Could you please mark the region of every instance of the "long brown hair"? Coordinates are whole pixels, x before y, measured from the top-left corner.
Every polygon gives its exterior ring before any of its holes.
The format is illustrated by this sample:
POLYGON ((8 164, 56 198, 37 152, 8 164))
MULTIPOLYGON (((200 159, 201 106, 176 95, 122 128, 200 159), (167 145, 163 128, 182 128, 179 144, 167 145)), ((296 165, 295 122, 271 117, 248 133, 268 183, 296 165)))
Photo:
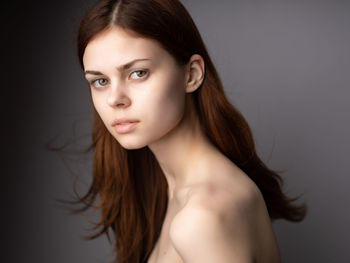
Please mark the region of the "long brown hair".
MULTIPOLYGON (((177 0, 100 0, 86 14, 81 22, 78 34, 78 53, 80 64, 83 69, 83 54, 88 43, 99 33, 113 26, 118 26, 159 42, 176 60, 180 65, 184 65, 194 53, 201 55, 205 63, 205 78, 200 88, 192 93, 196 111, 208 139, 224 154, 250 177, 260 189, 266 203, 271 220, 282 219, 298 222, 305 218, 307 210, 306 204, 298 205, 291 204, 300 197, 290 198, 282 192, 283 180, 277 172, 268 168, 257 155, 251 130, 244 117, 229 101, 225 95, 222 83, 195 24, 184 6, 177 0)), ((101 212, 101 218, 93 227, 101 230, 85 239, 93 239, 105 233, 110 241, 108 229, 112 229, 116 239, 115 250, 117 254, 115 262, 124 263, 146 262, 159 236, 167 207, 167 181, 155 157, 148 147, 134 150, 125 150, 107 130, 95 109, 93 109, 92 143, 85 152, 93 150, 93 178, 89 189, 85 195, 70 203, 74 204, 83 203, 85 207, 73 211, 81 212, 93 207, 101 212), (99 200, 97 206, 93 205, 98 196, 99 200)))

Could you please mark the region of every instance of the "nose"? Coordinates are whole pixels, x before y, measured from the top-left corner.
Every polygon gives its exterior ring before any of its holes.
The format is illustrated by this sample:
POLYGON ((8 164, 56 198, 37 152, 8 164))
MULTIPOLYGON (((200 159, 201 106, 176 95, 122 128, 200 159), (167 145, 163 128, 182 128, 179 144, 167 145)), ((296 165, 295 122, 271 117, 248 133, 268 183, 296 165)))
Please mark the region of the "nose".
POLYGON ((112 107, 126 107, 130 105, 131 101, 130 99, 124 91, 123 92, 122 86, 112 85, 109 91, 109 93, 107 99, 107 103, 112 107))

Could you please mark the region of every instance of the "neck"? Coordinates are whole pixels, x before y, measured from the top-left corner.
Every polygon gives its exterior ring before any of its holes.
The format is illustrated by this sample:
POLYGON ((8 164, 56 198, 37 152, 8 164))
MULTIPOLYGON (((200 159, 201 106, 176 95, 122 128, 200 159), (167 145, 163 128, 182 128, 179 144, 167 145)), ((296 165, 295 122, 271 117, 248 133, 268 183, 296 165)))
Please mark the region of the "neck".
POLYGON ((174 191, 195 183, 201 181, 200 174, 203 174, 199 171, 204 168, 205 160, 208 160, 209 154, 215 150, 213 145, 209 142, 202 129, 197 116, 192 109, 189 113, 185 113, 184 117, 178 126, 161 139, 149 145, 148 146, 155 156, 166 178, 168 185, 168 196, 170 201, 173 197, 174 191))

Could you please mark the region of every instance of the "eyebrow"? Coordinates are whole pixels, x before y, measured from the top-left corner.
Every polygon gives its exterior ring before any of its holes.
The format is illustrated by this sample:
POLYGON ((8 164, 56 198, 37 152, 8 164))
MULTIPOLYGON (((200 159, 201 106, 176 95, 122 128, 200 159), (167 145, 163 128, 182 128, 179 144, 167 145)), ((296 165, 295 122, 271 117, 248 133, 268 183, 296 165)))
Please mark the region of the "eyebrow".
MULTIPOLYGON (((145 59, 135 59, 123 65, 117 67, 116 69, 120 72, 124 71, 130 68, 131 66, 137 62, 142 61, 152 60, 148 58, 143 58, 145 59)), ((93 70, 86 70, 85 72, 84 70, 85 76, 86 74, 97 75, 105 75, 101 73, 101 72, 93 70)))

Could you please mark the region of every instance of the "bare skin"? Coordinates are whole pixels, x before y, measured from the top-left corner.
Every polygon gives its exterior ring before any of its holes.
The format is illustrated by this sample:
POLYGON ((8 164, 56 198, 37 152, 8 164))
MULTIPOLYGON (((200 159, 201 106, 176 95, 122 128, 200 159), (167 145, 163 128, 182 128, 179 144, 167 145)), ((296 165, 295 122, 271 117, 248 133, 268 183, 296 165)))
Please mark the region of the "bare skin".
POLYGON ((109 131, 125 149, 136 149, 147 146, 154 153, 168 183, 168 208, 159 238, 147 263, 214 263, 236 262, 241 263, 280 263, 279 251, 262 195, 253 181, 215 147, 206 137, 194 108, 191 93, 201 87, 205 73, 205 62, 199 54, 193 54, 185 66, 179 66, 173 57, 154 40, 138 36, 129 31, 114 27, 98 35, 90 41, 85 50, 83 61, 86 78, 90 84, 93 103, 96 110, 109 131), (118 133, 112 125, 115 118, 124 118, 138 119, 137 127, 129 133, 118 133), (141 61, 128 64, 136 59, 141 61))
MULTIPOLYGON (((199 203, 211 206, 210 201, 215 206, 219 206, 228 213, 231 207, 229 202, 233 203, 244 195, 251 196, 256 210, 256 218, 247 227, 254 229, 248 238, 251 243, 252 260, 233 258, 229 258, 228 261, 221 261, 215 258, 206 262, 237 262, 272 263, 280 263, 280 253, 276 238, 272 228, 266 207, 262 196, 255 184, 250 178, 227 158, 218 152, 214 152, 207 156, 211 158, 205 161, 211 164, 206 167, 208 172, 203 181, 193 185, 175 190, 173 199, 169 203, 168 208, 160 236, 147 262, 148 263, 172 263, 193 262, 185 260, 181 252, 187 249, 181 247, 181 240, 176 237, 182 231, 181 224, 173 224, 178 218, 182 211, 186 210, 186 206, 190 204, 192 200, 200 200, 199 203), (215 172, 215 178, 211 175, 215 172)), ((188 220, 187 215, 185 215, 179 220, 182 222, 188 220)), ((191 258, 198 258, 198 254, 194 250, 191 258)), ((186 252, 191 254, 191 247, 188 247, 186 252)), ((199 242, 194 239, 192 242, 199 242)))

